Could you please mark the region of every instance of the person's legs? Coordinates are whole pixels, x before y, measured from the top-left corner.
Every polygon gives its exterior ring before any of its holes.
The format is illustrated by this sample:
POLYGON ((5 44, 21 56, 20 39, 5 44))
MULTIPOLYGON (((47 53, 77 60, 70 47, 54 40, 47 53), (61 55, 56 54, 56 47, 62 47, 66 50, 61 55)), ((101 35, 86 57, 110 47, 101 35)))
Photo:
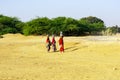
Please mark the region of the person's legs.
POLYGON ((48 52, 50 51, 50 45, 48 43, 46 47, 48 52))
POLYGON ((52 46, 53 48, 54 53, 56 50, 56 45, 55 44, 52 46))
POLYGON ((50 50, 50 46, 48 46, 48 53, 50 50))
POLYGON ((64 46, 62 44, 60 47, 60 52, 63 53, 64 51, 64 46))

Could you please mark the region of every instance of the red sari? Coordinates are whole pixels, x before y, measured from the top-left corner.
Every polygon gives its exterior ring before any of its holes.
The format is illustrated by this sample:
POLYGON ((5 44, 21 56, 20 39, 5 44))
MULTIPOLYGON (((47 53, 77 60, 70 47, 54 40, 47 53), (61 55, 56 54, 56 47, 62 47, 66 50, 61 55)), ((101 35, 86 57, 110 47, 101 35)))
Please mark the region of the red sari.
POLYGON ((60 52, 64 52, 64 46, 63 37, 60 37, 59 41, 60 51, 60 52))
POLYGON ((56 42, 54 36, 52 39, 52 46, 54 53, 57 49, 56 48, 56 42))
POLYGON ((52 39, 52 44, 54 45, 56 42, 54 36, 52 39))

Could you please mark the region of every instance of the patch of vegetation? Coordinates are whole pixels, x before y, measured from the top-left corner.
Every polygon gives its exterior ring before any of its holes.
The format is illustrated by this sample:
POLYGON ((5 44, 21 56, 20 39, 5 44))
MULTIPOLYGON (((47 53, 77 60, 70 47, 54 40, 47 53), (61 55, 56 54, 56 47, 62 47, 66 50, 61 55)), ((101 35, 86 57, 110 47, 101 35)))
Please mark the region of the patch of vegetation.
POLYGON ((2 15, 0 15, 0 35, 6 34, 9 33, 20 33, 26 35, 44 35, 48 34, 53 35, 51 34, 60 35, 58 34, 62 31, 65 37, 66 36, 72 36, 89 35, 101 35, 101 34, 105 35, 109 35, 116 34, 118 32, 120 32, 120 27, 119 30, 117 25, 117 27, 115 26, 109 28, 104 25, 104 21, 96 17, 91 16, 82 18, 78 20, 73 18, 67 17, 58 17, 50 19, 46 17, 38 17, 34 19, 30 20, 32 21, 24 22, 20 21, 18 18, 14 17, 10 17, 2 15))
POLYGON ((103 32, 102 30, 102 34, 107 36, 108 34, 108 36, 111 35, 116 35, 119 31, 120 28, 116 25, 116 26, 106 28, 103 32))
POLYGON ((0 34, 0 38, 3 38, 2 34, 1 36, 0 34))

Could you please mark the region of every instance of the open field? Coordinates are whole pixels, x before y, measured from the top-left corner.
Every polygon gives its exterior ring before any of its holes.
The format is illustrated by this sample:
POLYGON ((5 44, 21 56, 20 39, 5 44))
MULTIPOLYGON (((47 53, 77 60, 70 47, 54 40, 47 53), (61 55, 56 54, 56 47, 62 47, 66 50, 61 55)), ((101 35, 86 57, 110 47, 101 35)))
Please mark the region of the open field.
MULTIPOLYGON (((62 55, 59 51, 55 52, 49 52, 49 54, 46 50, 45 43, 46 36, 26 36, 28 37, 18 34, 8 34, 2 36, 5 37, 0 39, 0 80, 120 80, 120 37, 119 35, 115 36, 102 36, 104 37, 98 36, 76 37, 64 37, 65 47, 65 51, 62 55)), ((58 41, 58 37, 57 36, 56 41, 58 41)), ((57 43, 57 47, 58 49, 58 45, 57 43)))

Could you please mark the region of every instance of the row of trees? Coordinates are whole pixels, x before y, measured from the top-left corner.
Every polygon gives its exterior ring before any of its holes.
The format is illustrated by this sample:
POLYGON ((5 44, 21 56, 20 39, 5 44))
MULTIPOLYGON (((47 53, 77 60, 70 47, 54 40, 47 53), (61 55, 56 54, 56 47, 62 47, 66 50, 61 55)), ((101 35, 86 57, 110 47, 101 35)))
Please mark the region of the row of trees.
POLYGON ((95 17, 91 17, 90 15, 90 17, 79 19, 81 20, 72 19, 74 18, 59 17, 51 19, 47 18, 48 17, 39 18, 39 17, 30 21, 25 24, 25 27, 23 27, 23 34, 27 35, 32 34, 38 35, 47 34, 54 34, 59 35, 59 32, 62 31, 63 31, 64 35, 69 36, 76 35, 76 36, 80 35, 91 34, 94 32, 97 32, 102 30, 105 29, 105 26, 103 21, 102 20, 95 17))
POLYGON ((38 17, 34 19, 30 20, 32 21, 24 22, 20 21, 18 18, 14 17, 10 17, 2 15, 0 15, 0 34, 3 35, 1 34, 12 33, 20 33, 26 35, 39 35, 54 34, 59 35, 60 30, 61 31, 63 32, 65 36, 74 36, 85 35, 98 34, 102 31, 106 29, 106 25, 105 27, 103 20, 100 19, 96 17, 92 17, 92 16, 82 18, 78 20, 68 17, 59 17, 50 19, 46 17, 38 17))

